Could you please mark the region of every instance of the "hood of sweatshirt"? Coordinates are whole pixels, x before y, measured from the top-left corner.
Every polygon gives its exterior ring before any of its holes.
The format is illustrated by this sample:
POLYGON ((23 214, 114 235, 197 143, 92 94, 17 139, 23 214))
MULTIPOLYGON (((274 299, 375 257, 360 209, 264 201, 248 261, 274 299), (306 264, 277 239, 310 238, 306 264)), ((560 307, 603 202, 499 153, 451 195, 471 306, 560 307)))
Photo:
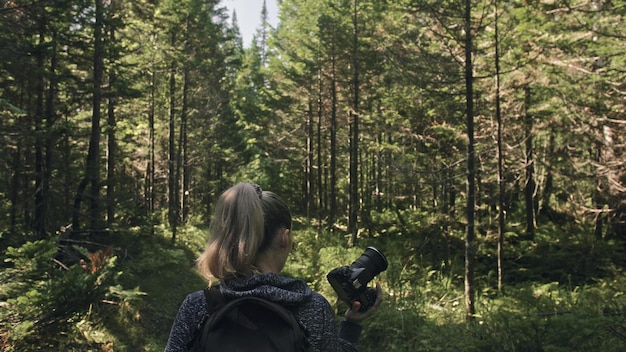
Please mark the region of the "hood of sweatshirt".
POLYGON ((272 273, 267 274, 260 274, 242 278, 232 278, 224 280, 220 283, 220 290, 225 299, 229 300, 242 297, 253 296, 263 298, 268 300, 286 305, 298 305, 311 299, 312 295, 312 290, 303 280, 285 277, 272 273))

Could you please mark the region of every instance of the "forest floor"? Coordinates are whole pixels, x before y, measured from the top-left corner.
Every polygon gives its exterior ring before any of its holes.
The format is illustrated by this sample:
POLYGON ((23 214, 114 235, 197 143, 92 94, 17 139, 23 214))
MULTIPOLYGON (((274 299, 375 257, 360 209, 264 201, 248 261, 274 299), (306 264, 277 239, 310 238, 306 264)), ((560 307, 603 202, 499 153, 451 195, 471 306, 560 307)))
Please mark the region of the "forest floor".
MULTIPOLYGON (((390 267, 382 278, 387 297, 384 310, 367 323, 361 340, 363 351, 377 350, 386 345, 390 351, 515 351, 526 345, 529 351, 616 351, 626 347, 626 328, 624 293, 626 278, 620 269, 622 262, 613 244, 589 245, 571 241, 565 245, 554 242, 545 243, 539 238, 523 256, 514 260, 519 269, 508 263, 511 272, 506 279, 511 282, 506 295, 498 294, 491 286, 489 275, 477 277, 477 325, 468 326, 464 320, 462 275, 450 275, 426 266, 417 269, 410 281, 402 284, 402 273, 408 268, 400 268, 397 261, 404 261, 401 249, 380 243, 388 252, 390 267)), ((123 326, 116 336, 130 350, 159 351, 163 349, 178 307, 187 294, 203 288, 206 284, 194 269, 195 259, 204 247, 205 232, 194 229, 182 234, 174 247, 166 238, 153 238, 141 242, 133 255, 136 262, 121 284, 128 288, 138 285, 146 295, 140 307, 140 329, 124 337, 124 332, 133 330, 123 326)), ((320 288, 322 274, 339 263, 349 264, 363 249, 347 249, 330 242, 320 243, 311 232, 301 231, 299 248, 286 268, 289 274, 307 278, 316 290, 320 288)), ((482 266, 490 264, 479 262, 480 272, 487 272, 482 266)), ((321 290, 328 297, 334 297, 333 292, 321 290)))
POLYGON ((135 329, 125 324, 119 326, 119 330, 115 331, 116 338, 131 351, 163 351, 173 322, 179 307, 187 294, 204 288, 207 284, 199 275, 195 269, 194 264, 199 252, 202 248, 200 243, 193 244, 184 242, 173 245, 167 240, 160 238, 144 238, 134 246, 131 262, 138 261, 137 265, 131 264, 127 275, 122 275, 120 284, 126 288, 136 287, 140 291, 145 293, 137 312, 135 321, 139 326, 135 329), (197 252, 192 251, 191 247, 198 248, 197 252))

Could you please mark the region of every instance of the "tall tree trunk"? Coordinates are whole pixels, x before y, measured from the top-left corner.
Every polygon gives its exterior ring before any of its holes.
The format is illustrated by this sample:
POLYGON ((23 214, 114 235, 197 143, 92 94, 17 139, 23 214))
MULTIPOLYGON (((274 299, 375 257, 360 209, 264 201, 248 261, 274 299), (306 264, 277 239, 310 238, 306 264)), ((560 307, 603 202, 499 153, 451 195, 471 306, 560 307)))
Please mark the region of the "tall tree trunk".
POLYGON ((596 227, 601 227, 595 231, 598 238, 602 238, 607 234, 614 238, 623 238, 626 234, 626 170, 624 167, 623 156, 620 157, 623 147, 623 133, 620 135, 619 131, 623 131, 623 125, 609 121, 605 121, 601 123, 601 146, 599 167, 597 177, 604 179, 604 185, 602 186, 604 202, 601 208, 596 209, 601 217, 596 219, 596 227), (606 223, 607 227, 606 231, 602 231, 602 223, 606 223))
POLYGON ((182 202, 181 206, 182 210, 182 220, 183 224, 187 223, 190 211, 190 204, 189 199, 190 199, 191 173, 191 167, 189 159, 188 131, 189 119, 188 96, 189 92, 188 71, 185 75, 185 82, 183 94, 183 109, 185 112, 182 117, 181 130, 182 142, 181 140, 182 156, 182 166, 183 170, 182 179, 182 202))
MULTIPOLYGON (((155 232, 153 217, 155 206, 155 124, 155 102, 156 80, 156 75, 154 59, 152 57, 150 64, 150 94, 148 111, 149 145, 149 158, 146 170, 146 178, 145 193, 144 197, 147 210, 147 214, 150 220, 150 231, 153 236, 155 232)), ((153 34, 152 39, 153 41, 157 35, 153 34)))
POLYGON ((50 55, 50 61, 49 84, 46 102, 46 113, 45 154, 43 176, 43 195, 44 223, 47 227, 47 220, 50 216, 50 181, 52 177, 52 168, 54 148, 53 141, 53 135, 52 130, 57 118, 54 104, 57 97, 58 85, 58 80, 56 76, 56 72, 58 64, 57 53, 57 34, 56 30, 52 30, 51 36, 52 36, 50 55))
POLYGON ((503 249, 505 229, 505 218, 504 199, 505 195, 504 170, 504 159, 502 141, 502 125, 500 90, 500 69, 499 52, 498 11, 498 0, 496 0, 494 8, 495 18, 494 22, 495 28, 494 38, 495 46, 495 86, 496 94, 495 98, 497 127, 497 152, 498 174, 497 180, 498 186, 498 239, 497 250, 498 272, 498 290, 502 292, 503 286, 503 249))
MULTIPOLYGON (((544 189, 542 193, 542 201, 540 213, 544 211, 551 211, 551 206, 550 201, 554 187, 554 182, 552 162, 551 160, 546 160, 546 179, 544 189)), ((554 156, 556 152, 556 147, 555 134, 554 128, 551 128, 550 132, 548 148, 548 156, 554 156)))
POLYGON ((46 17, 45 10, 42 9, 42 13, 39 19, 39 36, 38 47, 36 52, 37 72, 37 99, 34 119, 35 135, 35 177, 34 208, 33 228, 39 239, 46 238, 45 200, 44 189, 44 162, 43 158, 44 140, 44 133, 46 133, 43 126, 44 104, 45 76, 44 62, 46 50, 44 50, 46 33, 46 17))
POLYGON ((475 167, 473 105, 473 75, 472 52, 471 13, 471 0, 465 0, 465 69, 466 91, 467 121, 467 133, 468 137, 467 156, 467 204, 466 208, 467 216, 467 231, 465 245, 465 294, 466 316, 469 321, 473 321, 475 316, 474 291, 474 259, 475 253, 474 244, 475 230, 474 226, 475 206, 475 167))
MULTIPOLYGON (((176 150, 175 109, 175 100, 176 80, 175 75, 176 67, 176 63, 173 58, 170 64, 169 91, 169 145, 168 174, 168 216, 169 224, 172 229, 172 241, 175 241, 176 235, 178 205, 176 201, 177 188, 176 185, 176 150)), ((172 31, 171 36, 171 42, 172 48, 175 44, 176 35, 172 31)))
MULTIPOLYGON (((186 199, 185 192, 186 182, 184 173, 187 169, 184 164, 184 160, 186 157, 186 148, 187 134, 188 112, 188 101, 189 79, 189 69, 186 63, 183 72, 183 92, 181 112, 181 122, 180 126, 178 148, 176 160, 176 173, 175 186, 176 190, 175 197, 175 203, 177 204, 175 217, 177 226, 182 219, 181 216, 181 208, 183 215, 185 212, 184 208, 186 199)), ((175 242, 175 237, 171 239, 175 242)), ((174 231, 172 235, 176 235, 174 231)))
MULTIPOLYGON (((148 112, 149 136, 149 158, 147 170, 147 178, 145 196, 147 204, 148 213, 151 217, 155 209, 155 151, 155 112, 156 74, 156 67, 153 57, 151 61, 150 84, 150 96, 148 112)), ((153 40, 157 37, 154 33, 152 36, 153 40)))
MULTIPOLYGON (((65 220, 73 216, 73 208, 72 204, 74 191, 72 183, 73 183, 73 177, 72 173, 67 170, 64 170, 63 177, 63 204, 64 209, 63 218, 65 220)), ((60 146, 59 155, 61 155, 61 165, 70 165, 71 161, 71 156, 72 144, 70 140, 71 139, 68 133, 65 133, 61 140, 60 146)))
MULTIPOLYGON (((107 211, 107 225, 109 228, 113 225, 115 218, 115 197, 116 173, 115 169, 117 148, 117 143, 115 134, 116 130, 116 121, 115 110, 117 102, 117 93, 115 90, 116 78, 116 74, 112 66, 109 75, 109 89, 107 125, 108 152, 107 155, 107 187, 106 191, 107 211)), ((115 28, 111 27, 110 30, 110 39, 111 43, 115 43, 115 28)), ((111 5, 113 8, 114 4, 112 1, 111 5)))
POLYGON ((444 197, 445 197, 444 203, 446 204, 444 211, 448 219, 445 223, 443 230, 443 235, 446 241, 445 248, 445 263, 446 269, 450 267, 451 240, 449 226, 453 223, 455 216, 455 206, 456 198, 455 185, 453 173, 453 168, 451 165, 447 165, 445 170, 446 170, 447 175, 445 183, 446 184, 444 197))
POLYGON ((370 216, 371 208, 371 190, 369 189, 371 173, 373 164, 371 163, 372 157, 371 158, 372 152, 360 150, 359 157, 362 166, 359 169, 359 182, 360 188, 359 193, 361 196, 363 206, 360 213, 361 220, 367 230, 368 237, 372 237, 372 224, 370 216))
MULTIPOLYGON (((391 209, 394 205, 393 198, 393 192, 395 192, 392 172, 390 171, 390 167, 386 167, 386 183, 384 192, 388 195, 386 198, 385 206, 391 209)), ((393 154, 391 150, 387 150, 385 153, 386 163, 388 165, 392 165, 394 158, 393 154)), ((387 141, 388 145, 392 145, 393 140, 391 132, 387 136, 387 141)))
POLYGON ((599 240, 603 239, 606 233, 610 233, 614 236, 619 235, 624 230, 623 214, 626 207, 626 190, 620 178, 623 180, 623 165, 620 169, 616 160, 621 160, 616 154, 615 131, 607 120, 599 123, 596 134, 597 135, 596 152, 596 188, 593 194, 593 198, 596 215, 594 220, 595 224, 595 237, 599 240), (605 224, 609 226, 605 229, 605 224), (609 219, 613 220, 609 223, 609 219))
POLYGON ((330 187, 329 198, 330 204, 329 221, 328 225, 331 230, 334 226, 335 218, 338 209, 337 202, 337 155, 338 151, 337 144, 337 106, 338 102, 336 60, 336 39, 333 33, 332 47, 331 68, 331 110, 330 133, 330 187))
POLYGON ((327 209, 324 196, 323 177, 324 164, 322 161, 322 134, 323 112, 322 84, 323 73, 321 69, 318 73, 318 86, 317 109, 317 190, 318 196, 317 207, 319 230, 320 232, 322 229, 322 217, 327 209))
POLYGON ((348 244, 352 246, 356 244, 358 229, 358 223, 357 225, 359 211, 358 174, 359 140, 359 86, 358 43, 358 0, 354 0, 353 19, 354 32, 353 45, 353 64, 354 68, 353 75, 353 92, 354 96, 353 107, 351 114, 351 132, 350 155, 350 183, 349 202, 350 206, 349 213, 348 230, 351 236, 348 244))
POLYGON ((536 185, 534 171, 533 140, 532 129, 533 131, 533 118, 529 111, 531 102, 531 94, 530 87, 526 86, 525 89, 525 114, 524 123, 526 163, 525 166, 525 185, 524 189, 526 212, 526 237, 530 240, 534 240, 535 232, 535 225, 536 203, 535 193, 536 185))
POLYGON ((21 160, 22 150, 22 141, 21 139, 17 141, 16 149, 12 152, 12 164, 11 189, 9 190, 10 212, 10 234, 17 234, 17 225, 18 203, 18 198, 20 186, 20 177, 22 173, 22 165, 21 160))
POLYGON ((149 165, 147 169, 148 177, 147 187, 146 194, 147 192, 148 206, 149 212, 152 213, 155 208, 155 200, 154 202, 155 194, 154 186, 155 178, 155 105, 155 101, 154 94, 155 96, 154 77, 155 75, 153 71, 152 77, 151 94, 149 112, 149 165))
POLYGON ((94 34, 95 49, 94 52, 94 83, 92 133, 90 143, 91 158, 89 158, 88 165, 90 180, 90 220, 91 228, 96 230, 101 228, 100 201, 100 139, 101 129, 100 122, 101 118, 102 88, 104 69, 104 54, 103 27, 103 16, 104 18, 103 0, 95 0, 96 6, 96 18, 94 34))
MULTIPOLYGON (((25 228, 31 229, 32 225, 32 203, 33 199, 30 195, 31 192, 26 189, 21 193, 23 206, 22 210, 23 214, 23 223, 25 228)), ((21 180, 21 184, 26 188, 31 184, 32 180, 28 172, 26 172, 26 168, 24 166, 23 171, 20 175, 21 180)), ((24 155, 24 160, 32 160, 33 155, 27 151, 30 150, 25 148, 24 155)))
POLYGON ((88 153, 86 161, 86 167, 84 177, 79 184, 74 201, 73 215, 72 222, 74 231, 80 230, 80 208, 87 186, 90 185, 90 208, 89 217, 91 229, 96 230, 100 228, 100 152, 100 137, 101 129, 100 124, 101 114, 100 110, 101 106, 101 90, 104 67, 103 58, 104 55, 102 35, 103 19, 103 0, 95 0, 94 48, 93 63, 93 105, 92 122, 88 153))
POLYGON ((377 212, 382 212, 383 206, 382 202, 383 182, 382 183, 383 175, 383 153, 381 152, 383 143, 383 133, 379 132, 377 135, 377 142, 379 146, 376 155, 376 166, 375 187, 375 191, 376 197, 375 204, 377 212))
POLYGON ((313 169, 313 158, 314 154, 313 147, 314 149, 313 142, 314 138, 313 133, 313 97, 309 97, 308 103, 306 128, 307 133, 306 144, 306 150, 307 156, 305 162, 305 178, 304 195, 306 216, 308 223, 311 219, 311 215, 313 203, 313 184, 314 180, 313 169))

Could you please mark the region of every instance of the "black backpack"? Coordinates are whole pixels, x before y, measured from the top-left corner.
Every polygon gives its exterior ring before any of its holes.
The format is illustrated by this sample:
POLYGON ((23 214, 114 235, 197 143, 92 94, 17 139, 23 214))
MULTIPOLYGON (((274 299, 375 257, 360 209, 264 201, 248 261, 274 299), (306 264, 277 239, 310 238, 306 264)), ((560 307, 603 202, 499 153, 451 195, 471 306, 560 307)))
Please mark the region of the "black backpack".
POLYGON ((298 352, 311 350, 306 331, 299 323, 291 312, 281 305, 258 297, 243 297, 226 302, 217 285, 204 290, 205 297, 208 305, 208 313, 200 324, 196 336, 188 345, 188 351, 227 351, 231 352, 258 351, 286 352, 291 351, 298 352))

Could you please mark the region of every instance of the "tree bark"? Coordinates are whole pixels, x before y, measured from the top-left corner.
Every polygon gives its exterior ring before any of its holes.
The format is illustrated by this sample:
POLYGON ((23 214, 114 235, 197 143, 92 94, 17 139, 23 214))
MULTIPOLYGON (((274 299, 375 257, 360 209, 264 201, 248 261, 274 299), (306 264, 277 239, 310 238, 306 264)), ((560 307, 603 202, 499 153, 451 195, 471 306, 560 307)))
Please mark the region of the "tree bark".
MULTIPOLYGON (((554 189, 554 185, 553 168, 551 164, 551 160, 547 160, 546 165, 546 178, 544 189, 542 193, 542 201, 540 213, 542 213, 545 211, 551 211, 551 207, 550 200, 554 189)), ((548 147, 548 156, 554 156, 556 152, 556 147, 555 134, 554 128, 551 128, 548 147)))
MULTIPOLYGON (((177 214, 178 205, 176 201, 177 197, 176 176, 176 156, 177 154, 176 149, 175 110, 175 100, 176 80, 175 76, 176 66, 176 61, 172 59, 170 64, 169 81, 169 139, 168 179, 168 217, 169 223, 172 229, 172 241, 175 241, 176 236, 177 214)), ((172 48, 175 44, 176 34, 172 31, 171 36, 171 42, 172 48)))
POLYGON ((309 97, 308 103, 306 129, 306 148, 305 173, 305 180, 304 193, 305 207, 307 221, 311 221, 311 217, 313 202, 313 185, 314 181, 313 170, 313 162, 314 150, 313 142, 314 138, 313 133, 313 97, 309 97))
POLYGON ((494 22, 495 30, 494 36, 495 48, 495 89, 496 91, 495 100, 497 127, 497 154, 498 174, 497 178, 498 188, 498 237, 497 250, 498 272, 498 290, 502 292, 503 286, 503 275, 504 271, 503 264, 503 251, 505 228, 505 200, 504 165, 504 160, 502 140, 502 129, 503 127, 501 109, 500 84, 499 38, 498 27, 498 0, 496 0, 494 8, 495 18, 494 22))
POLYGON ((474 257, 475 253, 474 244, 475 230, 474 226, 475 208, 475 167, 473 105, 473 74, 472 53, 471 12, 471 0, 465 0, 465 67, 467 122, 467 134, 468 138, 467 151, 467 204, 466 208, 467 222, 467 231, 465 245, 465 294, 466 316, 468 321, 473 321, 475 317, 474 290, 474 257))
POLYGON ((46 111, 45 115, 46 119, 45 146, 45 153, 43 175, 43 190, 44 228, 44 232, 47 232, 47 220, 50 215, 50 183, 52 176, 53 158, 54 150, 52 129, 56 122, 57 116, 55 109, 55 100, 57 99, 58 81, 56 74, 58 64, 57 53, 57 30, 52 30, 52 37, 50 55, 50 63, 49 84, 46 102, 46 111))
POLYGON ((323 112, 322 85, 322 81, 323 73, 321 69, 318 72, 318 86, 317 109, 317 190, 318 198, 317 202, 318 222, 318 228, 320 232, 323 228, 322 221, 322 217, 325 212, 326 208, 324 193, 323 180, 324 164, 322 161, 322 134, 323 112))
POLYGON ((349 173, 350 179, 350 183, 349 202, 350 206, 349 213, 348 230, 350 234, 349 246, 354 246, 357 240, 359 207, 358 178, 359 137, 359 82, 358 47, 358 14, 357 10, 358 6, 358 0, 354 0, 353 19, 354 32, 353 45, 353 62, 354 68, 353 75, 353 106, 351 114, 351 132, 350 155, 350 169, 349 173))
POLYGON ((176 160, 176 174, 175 185, 176 191, 175 195, 176 211, 175 216, 176 220, 175 224, 178 225, 181 219, 184 224, 186 213, 185 206, 187 199, 186 194, 188 191, 187 176, 185 172, 190 170, 186 167, 185 160, 187 156, 186 144, 187 140, 188 108, 189 73, 188 64, 185 64, 183 72, 183 92, 181 114, 181 121, 180 126, 178 148, 176 160), (181 210, 183 215, 181 218, 181 210))
POLYGON ((44 162, 43 157, 45 128, 43 127, 45 78, 45 71, 44 67, 45 55, 46 17, 45 10, 42 9, 42 13, 39 19, 39 39, 36 53, 37 77, 37 86, 36 91, 37 97, 34 120, 35 136, 35 175, 34 208, 33 229, 39 238, 42 239, 46 237, 45 201, 44 188, 44 162))
POLYGON ((525 89, 525 109, 526 109, 524 121, 526 162, 525 165, 525 185, 524 189, 526 212, 526 237, 530 240, 534 240, 535 230, 536 198, 535 193, 536 185, 534 173, 533 138, 532 132, 533 126, 533 118, 529 111, 531 102, 531 92, 530 87, 526 86, 525 89))
MULTIPOLYGON (((337 144, 337 106, 338 102, 337 89, 336 47, 336 38, 335 33, 333 32, 331 66, 331 84, 330 88, 331 92, 331 110, 330 133, 330 187, 329 198, 330 204, 329 221, 328 225, 331 230, 334 226, 335 216, 337 213, 337 156, 338 151, 337 144)), ((334 31, 334 23, 333 25, 333 31, 334 31)))
MULTIPOLYGON (((155 207, 155 189, 154 185, 155 181, 155 108, 156 74, 154 61, 151 61, 150 84, 150 95, 148 115, 149 135, 149 159, 147 169, 147 178, 145 196, 149 215, 153 214, 155 207)), ((153 33, 153 39, 155 36, 153 33)))
POLYGON ((22 173, 22 165, 21 160, 22 150, 22 141, 18 140, 15 150, 12 153, 12 171, 13 173, 11 177, 11 189, 9 190, 10 212, 10 234, 17 234, 17 225, 18 203, 19 190, 21 185, 20 182, 20 177, 22 173))
MULTIPOLYGON (((115 190, 116 182, 116 169, 115 171, 117 148, 117 143, 115 134, 116 130, 116 121, 115 110, 117 102, 117 94, 115 90, 116 76, 114 69, 112 67, 109 73, 109 89, 107 125, 107 141, 108 145, 107 162, 107 187, 106 191, 107 211, 107 226, 110 227, 113 225, 115 218, 115 200, 116 194, 115 190)), ((111 27, 109 36, 112 43, 115 43, 115 28, 111 27)), ((114 6, 112 1, 111 7, 114 6)))
POLYGON ((101 129, 100 125, 101 113, 101 93, 102 80, 104 69, 104 64, 103 60, 104 52, 102 36, 103 20, 103 0, 95 0, 94 48, 93 63, 93 107, 91 131, 85 173, 83 178, 79 184, 74 201, 73 215, 72 220, 73 230, 77 232, 80 228, 80 209, 86 188, 90 185, 90 208, 89 217, 91 229, 97 231, 100 227, 100 163, 100 137, 101 129))

